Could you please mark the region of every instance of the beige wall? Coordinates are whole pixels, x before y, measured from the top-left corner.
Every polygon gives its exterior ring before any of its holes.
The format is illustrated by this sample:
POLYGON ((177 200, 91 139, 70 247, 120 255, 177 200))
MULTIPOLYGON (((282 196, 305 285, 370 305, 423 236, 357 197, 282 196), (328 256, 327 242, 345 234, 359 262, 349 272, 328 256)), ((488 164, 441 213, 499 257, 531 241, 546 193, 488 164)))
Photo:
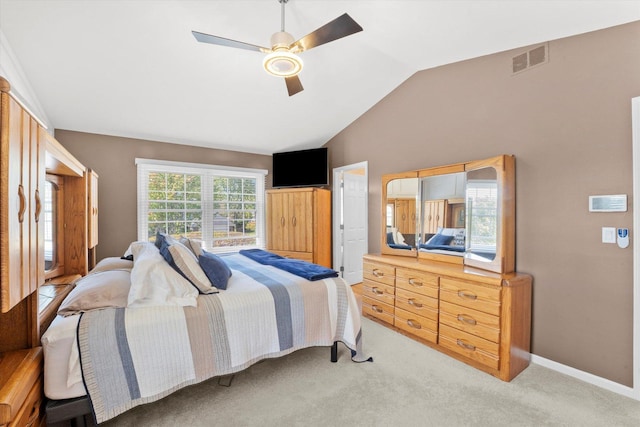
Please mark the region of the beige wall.
POLYGON ((99 176, 99 230, 99 243, 97 247, 97 260, 110 256, 121 256, 127 248, 130 242, 137 240, 137 171, 134 158, 144 158, 210 164, 214 165, 235 166, 269 170, 266 184, 270 185, 271 156, 244 153, 125 138, 92 134, 62 130, 55 130, 56 139, 86 166, 96 171, 99 176))
POLYGON ((635 235, 630 229, 632 245, 626 249, 601 242, 601 226, 632 227, 632 166, 631 99, 640 95, 640 21, 600 31, 549 42, 549 63, 515 75, 511 75, 511 58, 525 49, 519 49, 418 72, 361 117, 328 142, 333 164, 338 166, 367 160, 369 164, 369 248, 373 253, 380 249, 380 179, 383 174, 484 158, 504 153, 516 155, 517 187, 517 270, 534 276, 532 350, 534 354, 632 387, 632 254, 635 235), (625 213, 588 213, 588 195, 621 193, 629 196, 629 211, 625 213))

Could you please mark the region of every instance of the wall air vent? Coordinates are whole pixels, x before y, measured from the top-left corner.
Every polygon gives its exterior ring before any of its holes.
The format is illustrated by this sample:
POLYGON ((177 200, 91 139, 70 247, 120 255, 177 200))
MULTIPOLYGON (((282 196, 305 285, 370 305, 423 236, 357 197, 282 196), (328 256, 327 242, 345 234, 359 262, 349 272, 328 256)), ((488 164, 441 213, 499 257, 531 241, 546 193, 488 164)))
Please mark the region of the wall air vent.
POLYGON ((548 48, 548 43, 546 43, 537 47, 513 57, 512 60, 512 69, 513 75, 524 71, 544 64, 549 61, 548 48))

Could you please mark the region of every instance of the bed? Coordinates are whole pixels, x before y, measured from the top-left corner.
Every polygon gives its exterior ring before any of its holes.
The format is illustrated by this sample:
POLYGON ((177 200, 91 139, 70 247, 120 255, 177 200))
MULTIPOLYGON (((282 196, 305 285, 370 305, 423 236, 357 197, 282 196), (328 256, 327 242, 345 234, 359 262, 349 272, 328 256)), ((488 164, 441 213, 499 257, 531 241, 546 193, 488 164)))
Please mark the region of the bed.
POLYGON ((240 371, 263 359, 283 356, 297 350, 313 346, 331 346, 331 359, 335 362, 337 342, 341 342, 351 350, 351 359, 357 362, 372 360, 363 355, 359 308, 351 288, 332 270, 295 260, 288 261, 268 252, 257 250, 217 256, 189 246, 189 242, 173 242, 157 245, 147 242, 134 242, 128 252, 129 259, 106 258, 81 280, 61 305, 57 316, 43 336, 45 396, 54 403, 72 401, 88 401, 96 422, 101 423, 139 405, 155 401, 185 386, 240 371))

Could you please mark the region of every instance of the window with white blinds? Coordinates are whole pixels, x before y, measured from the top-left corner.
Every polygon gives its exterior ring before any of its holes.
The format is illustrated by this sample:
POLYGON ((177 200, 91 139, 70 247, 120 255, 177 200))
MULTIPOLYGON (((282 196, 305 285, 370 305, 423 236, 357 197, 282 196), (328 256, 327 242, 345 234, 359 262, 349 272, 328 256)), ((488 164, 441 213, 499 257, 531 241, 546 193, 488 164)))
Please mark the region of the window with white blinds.
POLYGON ((248 248, 264 248, 265 244, 264 198, 266 170, 242 168, 142 159, 136 158, 138 181, 138 240, 153 240, 157 230, 169 234, 177 238, 184 236, 202 240, 207 251, 214 252, 230 252, 248 248))
POLYGON ((466 191, 467 206, 469 221, 469 240, 472 246, 471 250, 490 251, 496 251, 498 191, 496 180, 486 181, 474 180, 467 182, 466 191))

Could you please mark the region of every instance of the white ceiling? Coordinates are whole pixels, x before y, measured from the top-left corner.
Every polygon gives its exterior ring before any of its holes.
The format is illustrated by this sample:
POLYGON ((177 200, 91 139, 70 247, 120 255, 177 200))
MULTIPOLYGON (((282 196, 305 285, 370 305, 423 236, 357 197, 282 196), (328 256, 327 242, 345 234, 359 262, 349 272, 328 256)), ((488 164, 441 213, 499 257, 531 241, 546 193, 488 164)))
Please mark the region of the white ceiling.
POLYGON ((194 30, 268 47, 271 34, 280 30, 280 5, 277 0, 218 1, 154 0, 0 0, 0 35, 8 45, 46 118, 56 128, 266 154, 294 149, 319 147, 347 126, 416 72, 453 62, 625 23, 640 19, 640 1, 514 0, 423 1, 375 0, 290 0, 286 7, 285 29, 297 39, 346 12, 365 29, 364 31, 302 53, 305 67, 299 76, 306 90, 289 98, 283 79, 273 77, 262 71, 262 53, 198 43, 190 32, 194 30))

